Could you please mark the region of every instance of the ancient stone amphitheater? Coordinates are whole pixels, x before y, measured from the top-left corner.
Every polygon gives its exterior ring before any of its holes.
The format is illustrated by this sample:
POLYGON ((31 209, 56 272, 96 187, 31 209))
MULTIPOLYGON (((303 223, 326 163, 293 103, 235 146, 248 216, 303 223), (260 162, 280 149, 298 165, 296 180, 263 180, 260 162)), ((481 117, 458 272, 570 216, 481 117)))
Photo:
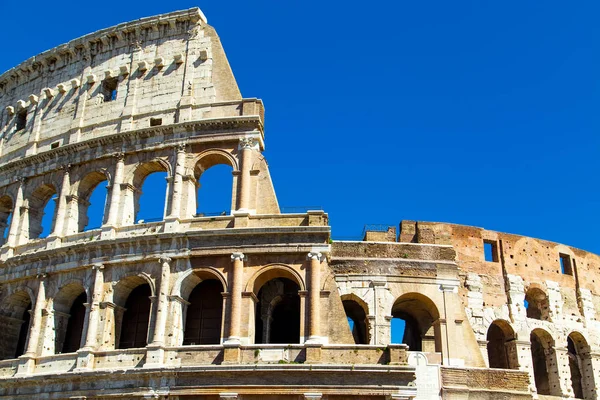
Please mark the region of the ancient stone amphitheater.
POLYGON ((600 277, 600 256, 546 241, 453 224, 402 221, 398 227, 366 227, 362 241, 331 241, 327 214, 321 210, 281 213, 264 156, 263 105, 259 99, 242 98, 218 37, 199 9, 190 9, 122 24, 79 38, 29 59, 0 76, 0 223, 2 228, 0 291, 0 397, 15 399, 332 399, 456 399, 597 398, 600 375, 599 323, 600 297, 595 279, 600 277), (220 163, 233 169, 231 212, 214 216, 196 214, 198 181, 203 172, 220 163), (141 186, 150 174, 167 172, 166 206, 161 221, 139 221, 141 186), (86 229, 90 192, 99 185, 108 187, 102 226, 96 229, 86 229), (43 209, 55 197, 56 205, 50 234, 42 235, 43 209), (404 323, 402 343, 391 344, 391 331, 404 323))

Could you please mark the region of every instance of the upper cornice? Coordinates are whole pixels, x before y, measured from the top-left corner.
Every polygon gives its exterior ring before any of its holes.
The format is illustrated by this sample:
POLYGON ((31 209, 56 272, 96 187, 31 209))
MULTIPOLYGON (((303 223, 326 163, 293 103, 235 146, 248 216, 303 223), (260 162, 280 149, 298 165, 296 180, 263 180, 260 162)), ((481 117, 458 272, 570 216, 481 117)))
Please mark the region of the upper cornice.
POLYGON ((66 55, 71 57, 82 53, 81 49, 90 49, 96 42, 108 43, 110 38, 125 39, 127 34, 131 33, 138 37, 140 32, 144 29, 156 29, 161 25, 168 25, 175 28, 177 22, 182 21, 190 21, 194 23, 201 21, 206 24, 207 20, 205 16, 198 7, 194 7, 187 10, 182 10, 139 19, 134 21, 126 22, 85 35, 43 52, 30 58, 0 75, 0 93, 13 78, 18 77, 47 65, 54 60, 59 60, 66 55))

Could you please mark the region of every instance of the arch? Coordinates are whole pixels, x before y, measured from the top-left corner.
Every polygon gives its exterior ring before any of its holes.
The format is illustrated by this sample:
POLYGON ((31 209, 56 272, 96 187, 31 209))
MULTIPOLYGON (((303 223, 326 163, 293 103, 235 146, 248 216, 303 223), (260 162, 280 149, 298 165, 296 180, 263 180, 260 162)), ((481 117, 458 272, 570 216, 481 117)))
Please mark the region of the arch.
POLYGON ((14 202, 12 198, 8 195, 4 195, 0 197, 0 245, 4 244, 7 240, 11 221, 14 209, 14 202))
POLYGON ((28 230, 30 239, 34 239, 42 237, 52 233, 55 223, 56 211, 54 207, 52 216, 49 215, 44 219, 48 203, 57 193, 55 186, 51 184, 42 184, 35 190, 31 194, 28 199, 28 205, 29 225, 28 230))
POLYGON ((275 277, 265 282, 259 289, 257 296, 256 310, 255 315, 255 343, 300 343, 300 298, 298 293, 299 287, 296 281, 282 277, 275 277))
POLYGON ((489 364, 489 368, 514 369, 518 369, 518 361, 515 332, 508 321, 499 319, 492 322, 488 329, 486 338, 488 342, 487 349, 489 364))
MULTIPOLYGON (((195 192, 196 201, 195 202, 195 215, 204 215, 204 213, 216 211, 228 214, 235 207, 233 204, 235 190, 233 173, 237 168, 237 164, 235 159, 231 154, 226 151, 218 149, 210 149, 199 154, 194 160, 193 172, 196 182, 198 182, 195 192), (207 184, 202 180, 203 174, 217 166, 227 166, 232 169, 228 174, 228 179, 230 183, 230 187, 228 191, 223 194, 227 198, 228 204, 225 204, 225 199, 221 199, 223 193, 211 196, 210 199, 218 198, 224 202, 217 205, 213 204, 212 210, 211 207, 206 208, 200 199, 203 194, 202 184, 207 184)), ((212 171, 218 174, 217 177, 224 173, 220 171, 212 171)))
POLYGON ((151 161, 138 164, 133 173, 131 178, 132 186, 130 190, 129 196, 133 196, 133 223, 137 223, 141 220, 145 221, 157 219, 162 220, 166 214, 167 206, 168 208, 167 200, 169 189, 167 182, 168 178, 172 176, 172 170, 170 164, 166 161, 160 158, 156 158, 151 161), (158 173, 166 173, 164 184, 161 180, 160 186, 165 189, 160 197, 160 189, 157 195, 160 202, 159 204, 155 195, 152 199, 152 206, 144 204, 146 197, 143 196, 143 188, 149 176, 158 173), (147 217, 141 218, 144 213, 150 210, 152 210, 147 217), (162 210, 159 210, 162 203, 162 210))
POLYGON ((29 333, 30 323, 30 313, 33 308, 34 298, 33 291, 27 287, 18 287, 10 294, 4 298, 0 304, 0 320, 2 324, 2 328, 0 331, 0 359, 10 359, 18 357, 24 354, 29 333))
POLYGON ((124 304, 125 309, 122 316, 118 345, 118 349, 138 348, 146 346, 148 342, 151 308, 151 299, 152 291, 149 283, 142 283, 131 290, 124 304))
POLYGON ((125 303, 131 292, 134 289, 139 285, 148 284, 150 288, 151 296, 155 296, 156 291, 154 281, 148 273, 144 272, 137 273, 139 274, 122 277, 114 287, 113 292, 113 302, 120 307, 124 307, 125 303))
POLYGON ((549 321, 549 305, 548 298, 546 294, 541 288, 532 285, 527 291, 525 297, 526 313, 527 317, 533 319, 549 321))
POLYGON ((247 282, 245 292, 253 292, 256 296, 262 286, 268 281, 275 278, 286 278, 292 280, 299 286, 299 290, 306 291, 306 287, 300 274, 292 267, 284 264, 270 264, 265 266, 255 273, 247 282))
POLYGON ((595 376, 592 367, 592 362, 590 353, 591 349, 586 339, 582 333, 577 331, 572 331, 567 338, 567 349, 569 362, 569 366, 571 374, 571 385, 575 397, 581 399, 591 399, 595 398, 595 376))
POLYGON ((189 295, 188 299, 189 305, 187 306, 183 345, 206 344, 219 344, 221 341, 223 305, 223 301, 222 294, 225 288, 219 280, 214 279, 206 279, 196 285, 189 295))
POLYGON ((545 395, 561 396, 557 365, 557 360, 554 346, 555 342, 551 334, 540 328, 532 329, 530 336, 533 372, 536 389, 538 394, 545 395))
MULTIPOLYGON (((103 189, 98 186, 103 182, 111 183, 107 171, 102 169, 88 173, 80 182, 77 188, 77 206, 78 224, 77 228, 79 232, 84 231, 88 225, 90 219, 89 212, 92 205, 91 200, 96 191, 103 189)), ((104 204, 97 210, 103 214, 100 218, 100 226, 105 222, 107 202, 107 191, 103 190, 104 204)))
POLYGON ((200 267, 202 268, 191 269, 187 270, 178 277, 171 291, 171 295, 178 296, 186 300, 187 300, 192 290, 204 280, 213 279, 220 281, 223 288, 227 288, 227 283, 225 278, 221 272, 217 269, 212 267, 200 267))
POLYGON ((440 325, 435 323, 440 317, 439 312, 432 300, 423 294, 413 292, 404 294, 397 299, 394 303, 391 314, 393 318, 397 318, 403 320, 405 324, 404 331, 402 337, 402 343, 407 344, 411 351, 442 352, 440 325))
POLYGON ((196 180, 199 180, 201 174, 209 168, 216 165, 221 164, 229 165, 235 170, 239 170, 237 159, 230 153, 224 150, 218 149, 210 149, 200 152, 193 160, 194 169, 193 173, 196 180))
POLYGON ((82 339, 86 310, 84 305, 87 301, 87 295, 84 287, 80 281, 74 280, 62 286, 54 298, 52 303, 54 312, 54 347, 55 353, 73 352, 79 349, 82 339))
POLYGON ((342 296, 341 297, 343 307, 349 322, 352 321, 351 328, 352 335, 356 344, 369 344, 370 340, 369 329, 369 322, 367 317, 368 313, 368 306, 364 301, 354 294, 347 294, 342 296))

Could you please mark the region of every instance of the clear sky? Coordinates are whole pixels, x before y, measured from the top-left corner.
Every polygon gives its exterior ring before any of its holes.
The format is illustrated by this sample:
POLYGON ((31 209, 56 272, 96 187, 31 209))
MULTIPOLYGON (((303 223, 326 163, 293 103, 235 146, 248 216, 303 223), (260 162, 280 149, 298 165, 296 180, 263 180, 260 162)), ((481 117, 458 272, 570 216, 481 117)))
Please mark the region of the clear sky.
MULTIPOLYGON (((365 223, 398 224, 401 219, 448 221, 547 239, 600 253, 600 242, 596 229, 600 222, 599 152, 600 58, 600 4, 596 1, 459 1, 396 1, 380 2, 334 1, 240 1, 52 2, 32 0, 26 3, 0 0, 1 71, 5 70, 38 53, 82 35, 114 24, 160 13, 199 6, 220 35, 243 96, 263 98, 266 109, 266 153, 276 191, 281 206, 321 206, 329 213, 334 237, 359 236, 365 223)), ((206 211, 221 211, 223 206, 208 204, 206 211)), ((219 183, 203 182, 203 189, 219 187, 219 183)))

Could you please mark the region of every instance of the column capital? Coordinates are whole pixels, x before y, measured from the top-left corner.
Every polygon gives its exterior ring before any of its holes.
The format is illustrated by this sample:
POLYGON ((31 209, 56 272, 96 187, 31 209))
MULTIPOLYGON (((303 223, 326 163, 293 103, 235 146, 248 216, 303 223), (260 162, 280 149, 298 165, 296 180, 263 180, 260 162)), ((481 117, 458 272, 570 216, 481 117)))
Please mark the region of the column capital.
POLYGON ((309 252, 307 256, 307 259, 310 260, 317 260, 320 262, 322 259, 322 253, 318 252, 309 252))
POLYGON ((239 142, 238 147, 239 150, 252 149, 257 149, 259 144, 258 140, 256 138, 252 137, 242 137, 244 138, 240 138, 239 142))
POLYGON ((68 164, 64 164, 60 166, 59 165, 59 169, 63 171, 65 174, 69 174, 72 167, 72 165, 67 163, 68 164))
POLYGON ((157 257, 157 260, 159 263, 164 265, 165 263, 167 264, 171 262, 172 260, 173 259, 165 255, 164 255, 157 257))
POLYGON ((182 153, 186 152, 187 143, 180 143, 176 145, 176 149, 177 153, 182 153))
POLYGON ((125 157, 125 154, 122 152, 118 152, 112 155, 117 161, 123 161, 125 157))
POLYGON ((19 184, 23 184, 27 181, 28 177, 22 176, 16 176, 14 182, 18 182, 19 184))
POLYGON ((36 275, 36 278, 40 280, 45 280, 47 278, 48 274, 46 273, 43 273, 36 275))
POLYGON ((97 264, 93 264, 91 265, 91 269, 96 271, 100 271, 104 269, 104 264, 99 263, 97 264))
POLYGON ((245 259, 245 255, 242 253, 232 253, 231 258, 232 261, 234 261, 238 260, 243 261, 245 259))

